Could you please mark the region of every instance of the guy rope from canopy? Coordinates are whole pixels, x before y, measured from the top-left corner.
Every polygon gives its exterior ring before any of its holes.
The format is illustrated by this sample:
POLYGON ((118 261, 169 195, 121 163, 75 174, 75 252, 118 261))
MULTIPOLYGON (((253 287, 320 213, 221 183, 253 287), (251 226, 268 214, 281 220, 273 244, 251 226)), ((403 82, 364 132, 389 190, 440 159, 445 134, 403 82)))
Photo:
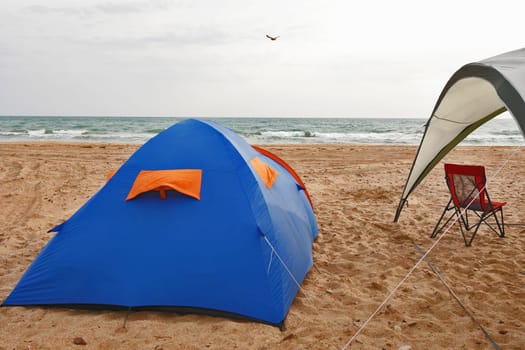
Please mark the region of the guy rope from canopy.
MULTIPOLYGON (((521 131, 525 134, 525 48, 517 50, 477 62, 468 64, 459 69, 449 80, 442 92, 426 125, 424 134, 413 163, 397 209, 394 221, 397 222, 408 196, 439 161, 461 141, 477 128, 505 111, 509 111, 517 121, 521 131)), ((412 267, 403 278, 349 340, 343 345, 342 350, 347 349, 373 318, 388 302, 399 288, 425 259, 455 223, 454 220, 412 267)), ((500 348, 481 326, 482 330, 496 349, 500 348)), ((506 165, 508 158, 498 172, 506 165)))
MULTIPOLYGON (((414 241, 411 242, 416 246, 420 255, 419 260, 411 267, 405 275, 389 293, 375 310, 365 321, 354 334, 343 346, 340 350, 346 350, 361 333, 366 328, 369 323, 383 308, 412 274, 425 260, 430 266, 431 264, 427 257, 432 251, 448 233, 451 228, 456 224, 460 217, 456 215, 452 221, 445 225, 444 231, 440 233, 432 245, 424 253, 414 241)), ((480 329, 493 346, 495 350, 500 350, 499 346, 483 327, 475 318, 471 312, 465 306, 451 287, 447 283, 443 281, 442 277, 438 272, 437 276, 447 288, 449 292, 456 300, 474 322, 480 329)), ((494 175, 496 178, 505 167, 512 157, 514 155, 520 150, 520 148, 516 148, 507 159, 503 162, 494 175)), ((471 198, 470 202, 461 210, 462 214, 475 202, 479 195, 479 192, 475 197, 471 198)), ((432 270, 435 269, 431 266, 432 270)))

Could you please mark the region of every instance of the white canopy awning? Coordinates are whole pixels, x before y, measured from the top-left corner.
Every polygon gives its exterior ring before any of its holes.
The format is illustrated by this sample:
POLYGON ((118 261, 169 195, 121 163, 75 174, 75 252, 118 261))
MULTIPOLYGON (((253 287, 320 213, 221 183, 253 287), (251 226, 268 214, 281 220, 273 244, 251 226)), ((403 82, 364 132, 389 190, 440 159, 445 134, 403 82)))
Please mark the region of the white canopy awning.
POLYGON ((461 67, 450 79, 443 90, 428 122, 402 194, 400 202, 396 212, 395 221, 397 221, 408 196, 438 162, 453 148, 469 134, 483 124, 498 115, 507 110, 513 115, 525 135, 525 48, 510 52, 461 67))

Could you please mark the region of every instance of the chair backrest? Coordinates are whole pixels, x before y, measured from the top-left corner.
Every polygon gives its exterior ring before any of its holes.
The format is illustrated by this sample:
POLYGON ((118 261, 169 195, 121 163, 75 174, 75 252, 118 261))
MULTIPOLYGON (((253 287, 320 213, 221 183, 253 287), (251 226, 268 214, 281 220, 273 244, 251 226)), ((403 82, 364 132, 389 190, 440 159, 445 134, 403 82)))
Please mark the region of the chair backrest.
POLYGON ((486 191, 485 187, 486 181, 485 170, 483 166, 450 164, 445 164, 445 170, 447 183, 455 206, 458 207, 481 211, 486 211, 487 202, 485 197, 486 191))

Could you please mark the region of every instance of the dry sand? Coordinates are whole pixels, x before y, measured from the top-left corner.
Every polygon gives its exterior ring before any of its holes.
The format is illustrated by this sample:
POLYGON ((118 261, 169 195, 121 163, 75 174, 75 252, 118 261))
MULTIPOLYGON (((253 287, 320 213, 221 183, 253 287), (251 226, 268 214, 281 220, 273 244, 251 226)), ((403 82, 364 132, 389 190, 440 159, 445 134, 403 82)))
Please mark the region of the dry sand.
MULTIPOLYGON (((205 316, 152 312, 89 311, 32 307, 0 307, 0 349, 316 349, 341 349, 420 258, 413 241, 426 250, 436 241, 428 237, 448 197, 440 163, 411 196, 398 224, 393 223, 394 213, 415 153, 416 147, 340 145, 273 145, 265 147, 283 158, 301 175, 313 199, 320 232, 313 248, 314 267, 307 276, 286 320, 286 330, 257 323, 205 316)), ((29 265, 52 235, 46 231, 70 216, 104 184, 107 172, 117 167, 133 153, 138 145, 63 144, 53 143, 1 143, 0 151, 0 301, 6 297, 29 265)), ((525 226, 507 226, 507 237, 500 239, 487 228, 481 229, 471 247, 465 247, 457 228, 450 231, 428 256, 475 318, 502 349, 525 349, 525 226)), ((494 349, 493 345, 424 262, 412 274, 349 347, 353 349, 398 349, 404 345, 417 349, 494 349)), ((507 224, 525 223, 525 152, 509 147, 458 147, 447 157, 446 161, 486 165, 492 199, 508 201, 505 216, 507 224), (498 177, 490 177, 503 166, 498 177)))

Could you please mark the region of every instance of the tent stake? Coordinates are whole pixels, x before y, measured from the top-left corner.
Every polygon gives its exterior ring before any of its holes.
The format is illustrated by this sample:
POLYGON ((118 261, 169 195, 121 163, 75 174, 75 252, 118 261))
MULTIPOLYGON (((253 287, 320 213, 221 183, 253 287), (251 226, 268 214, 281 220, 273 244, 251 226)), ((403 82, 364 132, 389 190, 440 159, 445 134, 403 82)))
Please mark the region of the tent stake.
POLYGON ((126 325, 128 317, 131 311, 131 305, 127 310, 125 316, 122 326, 122 329, 126 329, 126 325))

